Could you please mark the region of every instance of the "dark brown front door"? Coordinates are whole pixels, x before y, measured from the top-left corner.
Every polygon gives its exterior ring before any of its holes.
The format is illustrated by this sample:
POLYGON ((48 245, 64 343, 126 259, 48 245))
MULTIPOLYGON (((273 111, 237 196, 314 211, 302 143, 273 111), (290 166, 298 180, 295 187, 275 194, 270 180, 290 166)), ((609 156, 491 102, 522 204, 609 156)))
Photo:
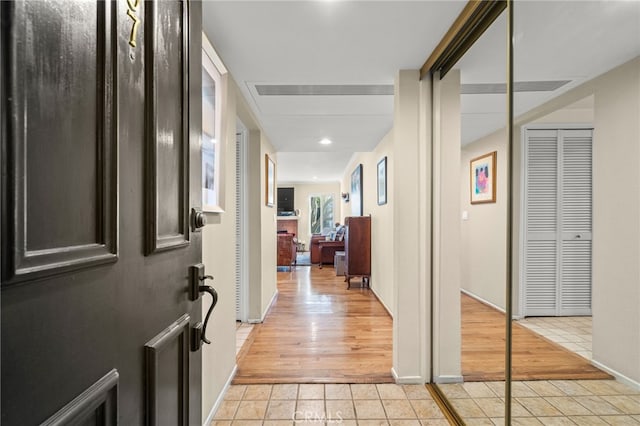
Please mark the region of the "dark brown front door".
POLYGON ((0 69, 2 166, 1 425, 71 424, 94 425, 201 425, 201 351, 192 350, 192 329, 201 319, 201 304, 189 297, 189 267, 201 261, 201 235, 190 226, 190 209, 200 205, 200 86, 201 6, 198 2, 121 0, 117 1, 32 0, 0 3, 0 69))

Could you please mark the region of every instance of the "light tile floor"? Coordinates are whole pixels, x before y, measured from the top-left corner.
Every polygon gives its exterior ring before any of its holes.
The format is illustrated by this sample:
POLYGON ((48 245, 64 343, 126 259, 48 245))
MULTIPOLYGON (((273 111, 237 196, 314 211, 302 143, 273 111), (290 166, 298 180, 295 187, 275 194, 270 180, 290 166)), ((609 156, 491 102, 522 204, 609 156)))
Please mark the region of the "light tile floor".
POLYGON ((236 322, 236 355, 239 353, 248 337, 252 330, 254 325, 249 323, 236 322))
MULTIPOLYGON (((538 381, 516 382, 512 383, 512 425, 640 425, 640 392, 613 380, 582 380, 572 381, 555 380, 551 381, 538 381)), ((504 425, 504 382, 472 382, 460 384, 444 384, 438 385, 468 425, 504 425)))
POLYGON ((592 359, 592 317, 531 317, 518 321, 519 324, 572 351, 580 355, 589 360, 592 359))
POLYGON ((326 425, 332 424, 369 426, 378 425, 417 426, 449 424, 425 387, 420 385, 371 384, 277 384, 275 385, 234 385, 230 387, 216 413, 211 426, 260 426, 289 425, 307 423, 326 425))

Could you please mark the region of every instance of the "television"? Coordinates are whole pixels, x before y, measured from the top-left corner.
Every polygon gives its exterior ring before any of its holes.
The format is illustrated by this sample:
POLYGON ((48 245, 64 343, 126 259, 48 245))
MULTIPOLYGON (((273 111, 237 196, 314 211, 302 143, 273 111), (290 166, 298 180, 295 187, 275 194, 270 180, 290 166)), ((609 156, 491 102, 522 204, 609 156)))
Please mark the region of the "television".
POLYGON ((277 209, 278 215, 289 215, 294 214, 295 209, 294 204, 294 187, 279 187, 277 190, 277 209))

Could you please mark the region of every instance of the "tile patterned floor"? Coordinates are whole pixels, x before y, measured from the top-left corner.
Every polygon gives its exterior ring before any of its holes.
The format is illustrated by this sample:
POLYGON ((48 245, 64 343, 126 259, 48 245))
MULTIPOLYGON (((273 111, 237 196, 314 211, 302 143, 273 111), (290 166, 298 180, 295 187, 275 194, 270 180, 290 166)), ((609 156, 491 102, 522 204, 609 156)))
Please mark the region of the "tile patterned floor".
MULTIPOLYGON (((640 425, 640 392, 613 380, 585 380, 569 381, 555 380, 553 381, 538 381, 514 382, 512 386, 513 401, 512 406, 512 425, 640 425)), ((504 425, 504 382, 475 382, 473 383, 439 385, 456 410, 462 417, 467 425, 504 425)))
POLYGON ((211 426, 269 426, 290 425, 306 423, 325 425, 337 424, 349 426, 354 425, 364 426, 385 425, 409 426, 444 425, 449 424, 425 387, 420 385, 372 384, 280 384, 276 385, 234 385, 230 387, 216 413, 211 426))
POLYGON ((236 355, 239 353, 248 337, 252 330, 254 325, 249 323, 236 322, 236 355))
POLYGON ((530 317, 517 322, 525 327, 566 348, 589 360, 592 359, 592 317, 530 317))

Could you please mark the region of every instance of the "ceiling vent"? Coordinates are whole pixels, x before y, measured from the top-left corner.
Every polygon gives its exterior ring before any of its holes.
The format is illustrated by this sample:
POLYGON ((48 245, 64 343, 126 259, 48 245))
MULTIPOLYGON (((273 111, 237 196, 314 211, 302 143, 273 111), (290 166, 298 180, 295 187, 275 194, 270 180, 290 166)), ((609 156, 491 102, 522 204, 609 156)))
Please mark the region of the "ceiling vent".
MULTIPOLYGON (((572 81, 570 80, 561 80, 557 81, 530 81, 514 82, 514 92, 547 92, 554 91, 572 81)), ((461 84, 461 94, 506 94, 506 84, 500 83, 482 83, 478 84, 461 84)))
POLYGON ((263 85, 255 85, 257 93, 261 96, 351 96, 394 95, 394 85, 263 85))

